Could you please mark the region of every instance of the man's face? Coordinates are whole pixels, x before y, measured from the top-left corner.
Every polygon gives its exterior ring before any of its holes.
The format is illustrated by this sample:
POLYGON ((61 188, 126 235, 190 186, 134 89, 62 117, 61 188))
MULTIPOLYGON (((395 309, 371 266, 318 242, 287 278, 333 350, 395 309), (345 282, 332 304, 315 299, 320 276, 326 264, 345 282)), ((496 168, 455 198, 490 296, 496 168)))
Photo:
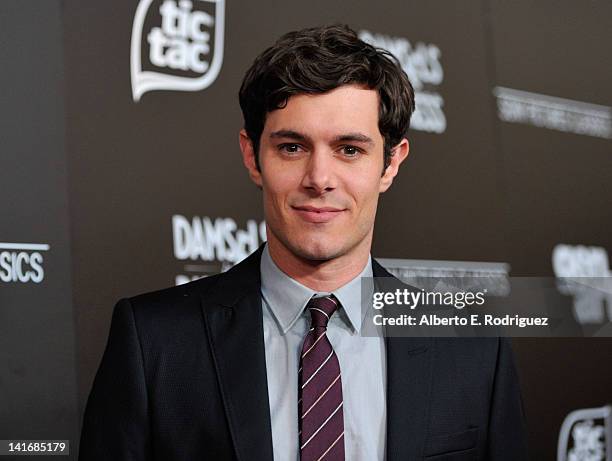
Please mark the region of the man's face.
POLYGON ((326 93, 315 95, 297 95, 290 98, 285 107, 268 113, 260 142, 259 160, 261 171, 255 169, 252 145, 243 130, 241 138, 244 159, 252 179, 263 189, 265 218, 268 228, 268 241, 279 244, 301 259, 324 261, 340 257, 360 248, 370 248, 379 194, 389 187, 400 163, 407 154, 407 141, 402 141, 403 148, 397 149, 392 162, 383 176, 383 138, 378 127, 378 92, 355 85, 346 85, 326 93))

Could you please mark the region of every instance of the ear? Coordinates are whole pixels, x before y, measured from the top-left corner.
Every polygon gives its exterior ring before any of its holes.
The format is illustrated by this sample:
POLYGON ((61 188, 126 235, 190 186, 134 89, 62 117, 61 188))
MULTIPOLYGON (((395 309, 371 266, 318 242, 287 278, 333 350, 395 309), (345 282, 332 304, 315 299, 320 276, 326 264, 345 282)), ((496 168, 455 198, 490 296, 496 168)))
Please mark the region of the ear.
POLYGON ((257 167, 256 163, 255 154, 252 142, 243 128, 239 133, 239 142, 244 166, 247 168, 251 180, 260 188, 262 188, 262 180, 261 173, 257 167))
POLYGON ((381 178, 379 191, 382 193, 386 191, 391 185, 395 176, 397 175, 400 165, 408 155, 409 151, 409 144, 408 139, 404 138, 393 148, 390 162, 381 178))

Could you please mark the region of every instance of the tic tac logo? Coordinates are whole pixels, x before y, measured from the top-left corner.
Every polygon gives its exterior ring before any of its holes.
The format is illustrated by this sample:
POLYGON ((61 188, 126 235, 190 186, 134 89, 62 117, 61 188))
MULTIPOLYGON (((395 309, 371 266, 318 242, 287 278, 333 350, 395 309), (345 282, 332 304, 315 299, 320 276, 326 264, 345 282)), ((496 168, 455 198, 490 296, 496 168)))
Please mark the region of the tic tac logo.
POLYGON ((441 51, 437 45, 430 43, 417 42, 413 44, 404 37, 393 37, 364 30, 360 30, 359 35, 360 39, 376 47, 387 50, 397 58, 402 68, 408 76, 414 88, 416 108, 411 120, 411 128, 416 130, 439 134, 444 132, 447 126, 446 119, 443 109, 444 100, 437 87, 443 82, 444 73, 441 61, 441 51))
POLYGON ((559 244, 553 249, 552 260, 553 270, 557 278, 557 286, 560 292, 574 297, 573 304, 575 318, 581 324, 600 324, 606 321, 606 309, 608 319, 612 322, 612 272, 609 265, 608 253, 605 248, 592 246, 559 244))
POLYGON ((140 0, 134 18, 131 42, 131 78, 133 99, 137 103, 145 92, 156 90, 197 91, 204 89, 213 83, 220 71, 223 59, 224 23, 225 0, 165 0, 161 3, 157 0, 140 0))
POLYGON ((7 283, 40 283, 44 280, 43 253, 50 249, 49 244, 17 243, 6 243, 0 242, 0 281, 7 283))
POLYGON ((265 222, 258 223, 253 218, 246 221, 246 229, 240 229, 234 219, 229 217, 212 219, 208 217, 201 217, 195 216, 189 219, 181 215, 173 215, 172 220, 173 244, 174 257, 178 260, 186 262, 183 269, 187 274, 176 275, 175 281, 177 285, 209 275, 225 271, 245 258, 257 249, 266 239, 266 233, 265 222))
POLYGON ((611 459, 612 451, 612 406, 606 406, 600 408, 582 409, 571 412, 565 419, 560 430, 558 445, 557 461, 605 461, 611 459))

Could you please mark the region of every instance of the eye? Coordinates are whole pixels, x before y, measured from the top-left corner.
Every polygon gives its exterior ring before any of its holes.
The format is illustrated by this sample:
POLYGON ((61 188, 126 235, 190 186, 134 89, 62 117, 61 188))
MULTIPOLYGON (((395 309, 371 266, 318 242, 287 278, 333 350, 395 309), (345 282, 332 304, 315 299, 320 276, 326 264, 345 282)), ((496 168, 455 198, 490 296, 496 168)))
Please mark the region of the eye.
POLYGON ((282 152, 291 154, 296 153, 300 151, 301 147, 299 144, 291 143, 287 143, 283 144, 279 144, 278 149, 282 152))
POLYGON ((354 146, 350 145, 344 145, 346 146, 342 146, 342 151, 345 156, 350 157, 355 157, 359 155, 362 151, 362 150, 354 146))

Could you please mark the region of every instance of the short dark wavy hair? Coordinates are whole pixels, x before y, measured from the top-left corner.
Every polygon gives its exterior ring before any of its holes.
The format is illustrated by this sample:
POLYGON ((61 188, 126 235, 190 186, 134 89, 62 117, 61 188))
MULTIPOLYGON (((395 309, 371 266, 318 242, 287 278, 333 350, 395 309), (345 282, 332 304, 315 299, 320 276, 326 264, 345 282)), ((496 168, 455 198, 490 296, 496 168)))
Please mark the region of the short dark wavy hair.
POLYGON ((354 31, 345 25, 337 24, 328 26, 303 29, 285 34, 271 47, 267 49, 256 58, 244 77, 239 93, 239 100, 244 119, 244 128, 253 145, 258 168, 260 139, 268 112, 285 107, 289 98, 294 95, 324 93, 346 84, 359 84, 378 91, 379 97, 379 129, 384 139, 384 160, 385 170, 389 163, 393 148, 406 136, 415 107, 413 88, 407 76, 394 56, 387 51, 373 46, 361 40, 354 31))

